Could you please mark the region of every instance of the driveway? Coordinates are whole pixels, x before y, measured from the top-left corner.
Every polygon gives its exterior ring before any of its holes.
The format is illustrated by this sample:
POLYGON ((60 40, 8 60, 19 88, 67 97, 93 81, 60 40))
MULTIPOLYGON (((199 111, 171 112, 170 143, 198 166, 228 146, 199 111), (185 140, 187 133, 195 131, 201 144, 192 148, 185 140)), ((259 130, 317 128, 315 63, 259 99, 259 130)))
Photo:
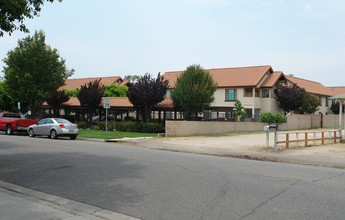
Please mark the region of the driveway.
POLYGON ((141 140, 134 140, 126 141, 127 143, 142 147, 153 149, 174 151, 223 156, 228 156, 272 161, 294 163, 312 165, 341 168, 345 168, 345 144, 338 143, 338 144, 321 145, 308 147, 291 147, 288 149, 280 145, 278 152, 273 150, 273 131, 270 135, 270 148, 266 147, 266 133, 254 134, 248 134, 233 136, 205 137, 177 137, 157 138, 141 140))

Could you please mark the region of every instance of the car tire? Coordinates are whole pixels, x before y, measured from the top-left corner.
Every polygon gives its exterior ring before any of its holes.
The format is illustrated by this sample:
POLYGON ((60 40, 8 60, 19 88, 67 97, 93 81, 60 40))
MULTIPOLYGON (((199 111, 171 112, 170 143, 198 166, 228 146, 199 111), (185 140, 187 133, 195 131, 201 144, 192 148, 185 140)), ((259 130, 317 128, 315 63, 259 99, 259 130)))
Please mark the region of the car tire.
POLYGON ((34 131, 31 127, 28 132, 29 136, 31 137, 35 137, 34 131))
POLYGON ((13 129, 11 125, 7 125, 6 130, 6 134, 8 135, 12 135, 13 133, 13 129))
POLYGON ((71 140, 75 140, 77 137, 77 135, 71 135, 70 138, 71 140))
POLYGON ((57 139, 58 137, 56 130, 55 131, 54 129, 50 131, 50 138, 53 139, 57 139))

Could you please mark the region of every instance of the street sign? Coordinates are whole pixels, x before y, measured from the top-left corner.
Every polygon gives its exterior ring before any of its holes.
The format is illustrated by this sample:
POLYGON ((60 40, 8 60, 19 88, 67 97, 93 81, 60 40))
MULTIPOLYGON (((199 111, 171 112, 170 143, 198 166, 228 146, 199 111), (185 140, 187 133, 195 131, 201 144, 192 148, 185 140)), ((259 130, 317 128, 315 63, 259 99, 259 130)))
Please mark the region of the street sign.
POLYGON ((110 107, 110 98, 108 97, 103 97, 103 106, 105 109, 109 109, 110 107))

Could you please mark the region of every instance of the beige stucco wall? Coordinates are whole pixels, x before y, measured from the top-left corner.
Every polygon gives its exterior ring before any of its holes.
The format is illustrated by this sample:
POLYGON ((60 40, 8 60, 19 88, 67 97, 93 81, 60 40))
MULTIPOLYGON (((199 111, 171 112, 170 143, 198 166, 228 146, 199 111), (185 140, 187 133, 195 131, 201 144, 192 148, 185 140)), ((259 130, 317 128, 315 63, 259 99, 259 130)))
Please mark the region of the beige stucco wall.
MULTIPOLYGON (((270 89, 270 97, 268 98, 256 97, 254 98, 255 102, 255 109, 260 109, 260 113, 265 112, 278 112, 282 113, 282 111, 278 104, 278 103, 274 97, 274 92, 273 88, 270 89)), ((222 107, 234 107, 235 101, 225 101, 225 90, 231 88, 217 88, 217 89, 214 94, 214 100, 211 104, 211 106, 222 107)), ((244 97, 244 94, 245 88, 233 88, 237 90, 237 99, 241 102, 245 109, 252 109, 253 107, 253 97, 244 97)), ((331 109, 330 111, 331 102, 328 101, 330 105, 326 106, 327 97, 325 96, 320 96, 322 100, 322 106, 319 106, 319 110, 314 114, 318 114, 321 113, 325 115, 328 114, 332 114, 331 109)), ((260 97, 261 95, 262 89, 258 89, 260 90, 260 97)))
MULTIPOLYGON (((166 136, 191 136, 195 135, 218 134, 235 132, 244 131, 263 131, 263 127, 267 125, 267 123, 254 122, 240 122, 200 121, 166 121, 166 136)), ((287 123, 279 124, 279 130, 299 130, 315 128, 319 128, 321 119, 320 115, 301 115, 293 114, 287 116, 287 123)), ((336 127, 338 124, 338 115, 323 115, 323 127, 336 127)))

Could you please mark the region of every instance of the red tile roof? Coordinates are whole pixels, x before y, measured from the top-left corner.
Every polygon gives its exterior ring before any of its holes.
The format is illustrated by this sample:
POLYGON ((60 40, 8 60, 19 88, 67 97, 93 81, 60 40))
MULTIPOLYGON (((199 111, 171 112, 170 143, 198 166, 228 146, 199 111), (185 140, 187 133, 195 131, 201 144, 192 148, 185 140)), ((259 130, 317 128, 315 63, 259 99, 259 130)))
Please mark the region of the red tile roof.
POLYGON ((300 88, 304 88, 306 91, 306 92, 319 95, 332 96, 332 95, 327 87, 324 86, 320 83, 312 81, 299 78, 288 75, 285 75, 285 78, 292 83, 297 84, 300 88))
MULTIPOLYGON (((261 66, 241 67, 231 68, 209 69, 205 70, 209 71, 214 80, 218 84, 218 88, 225 87, 250 87, 257 86, 262 79, 268 71, 274 72, 273 71, 270 65, 265 66, 261 66)), ((174 89, 178 76, 184 72, 182 71, 176 71, 172 72, 167 72, 163 74, 164 79, 169 80, 169 87, 174 89)))
POLYGON ((126 85, 131 82, 128 80, 124 80, 118 85, 126 85))
POLYGON ((327 87, 332 95, 333 96, 335 96, 339 94, 345 93, 345 86, 340 86, 336 87, 327 87))
MULTIPOLYGON (((110 97, 110 103, 111 107, 117 108, 115 107, 122 108, 133 108, 133 106, 131 102, 129 101, 128 97, 110 97)), ((156 105, 157 108, 174 108, 174 106, 171 98, 165 98, 164 100, 156 105)), ((64 103, 63 106, 73 106, 75 107, 80 106, 80 103, 77 97, 71 97, 69 101, 64 103)), ((43 103, 43 106, 48 106, 47 102, 43 103)), ((103 106, 103 100, 100 105, 98 106, 103 106)))
POLYGON ((79 88, 83 85, 88 83, 88 82, 96 80, 101 79, 102 86, 103 85, 108 85, 114 83, 120 83, 123 81, 121 77, 117 76, 112 76, 114 77, 102 77, 84 78, 70 79, 66 79, 65 84, 66 85, 59 88, 61 89, 65 89, 72 90, 78 88, 79 88))
POLYGON ((276 72, 275 72, 269 75, 261 86, 261 87, 268 88, 273 87, 282 76, 284 76, 283 73, 284 72, 278 71, 276 72))

